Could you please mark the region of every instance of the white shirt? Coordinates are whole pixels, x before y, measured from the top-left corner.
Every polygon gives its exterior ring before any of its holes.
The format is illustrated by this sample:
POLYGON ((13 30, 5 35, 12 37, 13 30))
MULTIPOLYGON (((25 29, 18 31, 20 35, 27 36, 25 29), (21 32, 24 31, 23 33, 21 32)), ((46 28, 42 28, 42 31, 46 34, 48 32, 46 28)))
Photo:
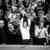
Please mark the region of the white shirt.
POLYGON ((41 30, 39 38, 46 38, 46 34, 47 36, 48 34, 47 28, 45 28, 41 29, 41 30))
POLYGON ((38 26, 35 26, 35 36, 37 37, 38 36, 38 38, 46 38, 45 34, 48 35, 47 28, 43 28, 41 29, 38 26), (39 36, 38 36, 39 35, 39 36))
POLYGON ((30 32, 29 31, 30 27, 29 26, 26 28, 23 27, 23 19, 22 17, 20 25, 20 29, 22 37, 23 40, 29 39, 28 40, 30 39, 30 32))

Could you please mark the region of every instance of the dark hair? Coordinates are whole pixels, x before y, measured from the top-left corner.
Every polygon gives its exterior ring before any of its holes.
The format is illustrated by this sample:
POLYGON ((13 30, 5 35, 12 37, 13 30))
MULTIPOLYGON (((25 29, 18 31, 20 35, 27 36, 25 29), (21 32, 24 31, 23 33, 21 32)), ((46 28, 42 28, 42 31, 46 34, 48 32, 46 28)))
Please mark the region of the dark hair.
POLYGON ((23 25, 24 27, 24 23, 25 21, 28 27, 28 21, 24 20, 23 23, 23 25))
POLYGON ((28 21, 26 16, 24 14, 23 20, 24 18, 23 23, 23 25, 25 21, 26 22, 28 26, 28 21))

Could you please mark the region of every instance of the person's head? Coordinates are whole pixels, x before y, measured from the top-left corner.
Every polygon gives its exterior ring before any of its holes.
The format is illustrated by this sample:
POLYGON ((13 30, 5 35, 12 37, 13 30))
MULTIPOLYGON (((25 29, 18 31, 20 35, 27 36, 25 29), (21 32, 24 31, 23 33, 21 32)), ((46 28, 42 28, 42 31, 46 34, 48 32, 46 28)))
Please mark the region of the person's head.
POLYGON ((38 12, 38 16, 40 16, 44 15, 44 11, 43 10, 39 10, 38 12))
POLYGON ((28 21, 23 21, 23 27, 26 28, 27 28, 28 24, 28 21))
POLYGON ((42 1, 39 1, 38 4, 39 5, 41 6, 42 5, 42 1))

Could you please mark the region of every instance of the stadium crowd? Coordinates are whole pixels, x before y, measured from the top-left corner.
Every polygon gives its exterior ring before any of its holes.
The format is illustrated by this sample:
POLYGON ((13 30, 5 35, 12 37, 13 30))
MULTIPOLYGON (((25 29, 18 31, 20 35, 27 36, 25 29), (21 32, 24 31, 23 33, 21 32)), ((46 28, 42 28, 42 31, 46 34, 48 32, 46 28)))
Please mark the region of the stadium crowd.
MULTIPOLYGON (((1 15, 0 20, 0 27, 1 31, 0 32, 2 32, 2 36, 3 42, 7 42, 6 43, 10 41, 8 40, 12 41, 11 40, 14 41, 12 40, 17 41, 14 43, 21 44, 31 44, 38 45, 42 45, 46 44, 46 45, 50 44, 50 10, 47 6, 48 2, 47 4, 45 0, 14 0, 16 1, 12 0, 11 1, 7 3, 7 1, 2 2, 5 3, 2 7, 3 8, 3 12, 1 8, 0 9, 0 17, 1 15), (6 38, 6 37, 10 37, 10 38, 6 38), (3 13, 1 16, 2 11, 3 13), (10 36, 11 33, 12 36, 10 36), (14 36, 15 40, 13 38, 14 36), (10 39, 11 37, 13 39, 10 39)), ((14 42, 10 42, 12 43, 14 42)))

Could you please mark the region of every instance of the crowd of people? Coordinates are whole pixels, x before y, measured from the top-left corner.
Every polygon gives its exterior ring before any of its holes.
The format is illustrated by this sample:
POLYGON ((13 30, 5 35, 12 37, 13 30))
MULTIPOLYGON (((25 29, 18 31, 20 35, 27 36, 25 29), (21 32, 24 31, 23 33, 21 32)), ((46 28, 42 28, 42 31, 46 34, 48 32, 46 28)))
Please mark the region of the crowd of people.
MULTIPOLYGON (((17 0, 15 1, 15 4, 13 2, 12 5, 10 7, 7 7, 7 9, 5 13, 5 17, 3 18, 5 21, 7 21, 7 27, 6 27, 6 24, 5 25, 4 24, 2 24, 2 27, 4 27, 3 29, 6 28, 5 31, 7 31, 8 34, 12 34, 12 35, 15 35, 15 38, 16 38, 16 43, 18 42, 18 43, 21 43, 21 44, 36 44, 37 45, 38 44, 38 45, 50 44, 50 16, 49 16, 50 15, 50 10, 49 9, 48 10, 46 6, 45 0, 17 0), (4 26, 5 26, 5 27, 4 26), (8 32, 9 32, 9 33, 8 32)), ((0 20, 0 23, 4 23, 4 21, 3 20, 0 20)), ((0 26, 1 29, 1 26, 0 26)), ((13 1, 13 0, 12 0, 13 1)), ((5 10, 5 9, 4 10, 5 10)), ((6 22, 5 22, 6 23, 6 22)), ((1 25, 1 24, 0 24, 1 25)), ((8 35, 7 35, 8 36, 8 35)), ((6 38, 7 39, 7 38, 6 38)))

